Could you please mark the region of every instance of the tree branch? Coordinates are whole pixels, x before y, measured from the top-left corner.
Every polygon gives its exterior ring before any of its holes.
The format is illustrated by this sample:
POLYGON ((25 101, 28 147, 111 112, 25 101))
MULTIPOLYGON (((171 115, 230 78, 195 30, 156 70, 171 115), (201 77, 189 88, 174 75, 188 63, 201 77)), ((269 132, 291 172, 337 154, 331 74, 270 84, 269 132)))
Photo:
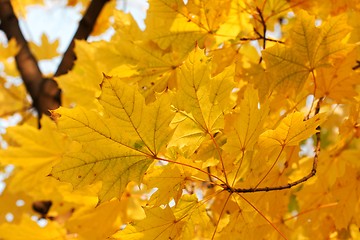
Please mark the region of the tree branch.
POLYGON ((65 53, 59 66, 54 76, 59 76, 66 73, 71 70, 73 66, 76 59, 75 52, 74 54, 75 39, 87 39, 92 31, 98 17, 102 9, 109 0, 93 0, 90 4, 83 17, 79 24, 79 26, 68 48, 65 53))
MULTIPOLYGON (((21 31, 18 20, 13 10, 10 0, 0 0, 0 21, 1 19, 0 29, 4 31, 8 39, 15 38, 20 49, 15 57, 17 68, 19 71, 28 92, 33 100, 32 104, 38 114, 40 119, 42 114, 46 114, 49 115, 49 111, 58 108, 61 104, 61 91, 55 81, 51 78, 44 78, 38 65, 37 60, 31 52, 29 48, 28 44, 21 31)), ((87 39, 91 32, 102 9, 109 0, 92 0, 85 14, 79 24, 79 26, 68 48, 64 54, 63 58, 54 76, 59 76, 66 73, 72 69, 76 57, 74 51, 75 39, 87 39)))
POLYGON ((22 78, 27 90, 33 101, 32 105, 38 113, 40 118, 42 113, 49 114, 48 109, 57 109, 60 105, 60 92, 55 81, 51 79, 45 79, 42 74, 34 56, 31 52, 27 43, 20 29, 18 20, 13 10, 10 0, 0 0, 0 17, 1 23, 0 27, 5 33, 8 39, 15 38, 16 41, 20 50, 15 57, 17 68, 22 78))
MULTIPOLYGON (((305 176, 293 182, 291 182, 285 185, 270 187, 256 188, 258 187, 252 188, 232 188, 228 186, 224 185, 223 184, 224 189, 230 192, 241 193, 263 192, 274 191, 282 190, 291 188, 304 182, 316 175, 317 170, 318 158, 321 148, 321 127, 319 126, 318 125, 316 135, 315 133, 316 139, 316 144, 314 153, 313 164, 311 171, 305 176)), ((324 98, 320 98, 315 109, 315 115, 319 114, 320 110, 320 106, 324 98)))

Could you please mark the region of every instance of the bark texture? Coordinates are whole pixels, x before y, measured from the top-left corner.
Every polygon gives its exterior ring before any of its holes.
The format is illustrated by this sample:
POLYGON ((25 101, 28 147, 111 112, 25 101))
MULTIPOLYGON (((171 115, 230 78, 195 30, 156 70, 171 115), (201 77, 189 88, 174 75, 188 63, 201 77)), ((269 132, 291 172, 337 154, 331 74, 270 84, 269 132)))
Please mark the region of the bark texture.
MULTIPOLYGON (((15 38, 20 50, 15 57, 17 67, 28 92, 31 97, 33 102, 33 106, 38 113, 40 119, 42 114, 50 114, 49 110, 57 109, 61 104, 61 91, 56 82, 51 78, 45 78, 42 73, 38 65, 38 61, 31 52, 27 42, 20 29, 18 20, 15 14, 10 0, 0 0, 0 29, 5 32, 8 40, 15 38)), ((72 69, 76 57, 74 51, 75 39, 87 39, 91 33, 98 17, 102 9, 109 0, 93 0, 90 3, 83 17, 80 22, 77 30, 68 48, 64 54, 61 62, 54 76, 59 76, 66 73, 72 69)))

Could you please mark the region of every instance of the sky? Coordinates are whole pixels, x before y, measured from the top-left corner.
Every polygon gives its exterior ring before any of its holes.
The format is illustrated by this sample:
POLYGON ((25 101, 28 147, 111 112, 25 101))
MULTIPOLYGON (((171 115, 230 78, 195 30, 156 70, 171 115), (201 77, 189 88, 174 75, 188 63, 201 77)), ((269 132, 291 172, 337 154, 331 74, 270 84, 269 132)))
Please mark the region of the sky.
MULTIPOLYGON (((29 7, 28 10, 27 18, 20 21, 20 26, 26 39, 39 43, 41 34, 46 33, 50 41, 53 41, 59 38, 60 42, 58 51, 63 52, 66 50, 71 40, 77 29, 78 23, 81 19, 81 12, 80 14, 81 7, 79 4, 74 7, 66 7, 66 0, 46 0, 46 6, 37 6, 29 7)), ((117 0, 117 8, 122 10, 125 12, 130 12, 138 23, 141 29, 145 28, 144 20, 145 18, 148 5, 146 0, 117 0)), ((61 56, 51 62, 45 61, 40 62, 40 67, 43 73, 50 73, 56 71, 57 66, 61 60, 61 56)), ((110 28, 106 33, 99 37, 89 37, 89 41, 104 39, 109 39, 114 31, 110 28)))

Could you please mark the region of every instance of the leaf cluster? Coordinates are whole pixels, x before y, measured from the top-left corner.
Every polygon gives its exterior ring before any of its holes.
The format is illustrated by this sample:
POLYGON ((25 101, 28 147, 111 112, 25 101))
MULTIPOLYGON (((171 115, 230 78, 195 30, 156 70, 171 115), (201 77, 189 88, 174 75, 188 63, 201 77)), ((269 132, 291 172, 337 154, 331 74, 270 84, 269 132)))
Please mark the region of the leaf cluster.
MULTIPOLYGON (((360 210, 359 130, 360 102, 358 84, 359 35, 358 26, 350 20, 359 12, 354 6, 333 3, 326 7, 319 2, 226 0, 215 1, 149 0, 145 31, 140 29, 130 14, 114 11, 114 34, 110 40, 88 43, 84 41, 76 41, 77 62, 71 72, 55 79, 63 91, 64 106, 51 112, 53 121, 44 117, 40 131, 27 124, 8 129, 5 137, 10 147, 0 152, 0 163, 4 165, 13 164, 15 168, 6 180, 6 188, 0 196, 0 201, 6 203, 6 208, 0 208, 0 217, 11 211, 15 219, 10 223, 0 218, 0 239, 14 239, 13 234, 19 230, 38 239, 303 239, 355 239, 359 238, 360 210), (35 213, 30 204, 38 202, 52 202, 48 210, 36 214, 48 220, 46 227, 41 228, 29 218, 35 213), (275 38, 269 37, 275 28, 281 36, 275 38), (24 202, 20 208, 13 204, 20 199, 24 202)), ((14 47, 10 43, 6 48, 10 57, 14 47)), ((45 47, 52 45, 44 38, 45 47)), ((4 92, 11 93, 11 88, 5 88, 4 92)))

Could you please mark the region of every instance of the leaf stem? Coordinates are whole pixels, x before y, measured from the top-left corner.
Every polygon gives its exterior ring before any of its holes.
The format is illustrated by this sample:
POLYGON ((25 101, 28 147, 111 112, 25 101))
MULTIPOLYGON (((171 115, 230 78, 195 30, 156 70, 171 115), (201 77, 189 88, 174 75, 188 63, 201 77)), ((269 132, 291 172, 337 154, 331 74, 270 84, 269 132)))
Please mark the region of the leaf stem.
POLYGON ((214 144, 216 149, 219 156, 219 159, 222 166, 222 168, 224 175, 226 183, 226 185, 229 185, 227 176, 225 167, 221 152, 220 148, 215 139, 213 135, 208 132, 209 136, 210 134, 211 140, 212 140, 214 144))
POLYGON ((291 220, 300 216, 316 210, 325 208, 337 206, 338 204, 338 202, 332 202, 334 203, 324 204, 317 207, 313 208, 300 212, 297 214, 293 216, 286 218, 282 220, 283 222, 291 220))
POLYGON ((258 183, 255 187, 256 190, 257 188, 265 179, 274 167, 275 165, 278 161, 284 149, 284 147, 283 145, 280 151, 273 164, 268 171, 264 176, 258 183))
MULTIPOLYGON (((311 170, 310 173, 302 178, 290 183, 280 186, 270 187, 256 188, 258 187, 252 188, 247 188, 243 189, 239 188, 227 188, 226 190, 231 192, 244 193, 257 192, 261 192, 266 191, 264 192, 279 190, 287 189, 297 185, 306 181, 315 175, 317 171, 318 156, 320 152, 321 144, 321 136, 320 132, 321 128, 319 125, 316 129, 317 129, 316 137, 316 141, 315 152, 313 160, 313 165, 311 170)), ((314 115, 317 115, 320 111, 320 106, 324 98, 320 98, 316 106, 314 115)))
POLYGON ((224 181, 218 177, 204 170, 199 168, 185 163, 179 162, 172 160, 167 159, 155 156, 156 157, 152 157, 156 160, 164 161, 167 162, 177 164, 191 168, 192 168, 203 173, 216 179, 220 181, 222 184, 227 185, 225 181, 224 181))
POLYGON ((215 239, 214 238, 216 234, 217 229, 219 225, 221 218, 224 212, 226 206, 232 194, 231 192, 225 201, 224 205, 220 213, 218 221, 216 223, 214 231, 211 239, 215 239))
POLYGON ((239 167, 238 167, 235 175, 231 186, 234 186, 236 181, 236 179, 240 170, 244 159, 244 154, 245 156, 244 149, 242 152, 242 156, 240 162, 239 167))
POLYGON ((275 229, 283 238, 287 240, 286 236, 268 219, 262 212, 261 214, 261 211, 256 208, 253 204, 240 194, 237 194, 245 201, 258 213, 275 229))

